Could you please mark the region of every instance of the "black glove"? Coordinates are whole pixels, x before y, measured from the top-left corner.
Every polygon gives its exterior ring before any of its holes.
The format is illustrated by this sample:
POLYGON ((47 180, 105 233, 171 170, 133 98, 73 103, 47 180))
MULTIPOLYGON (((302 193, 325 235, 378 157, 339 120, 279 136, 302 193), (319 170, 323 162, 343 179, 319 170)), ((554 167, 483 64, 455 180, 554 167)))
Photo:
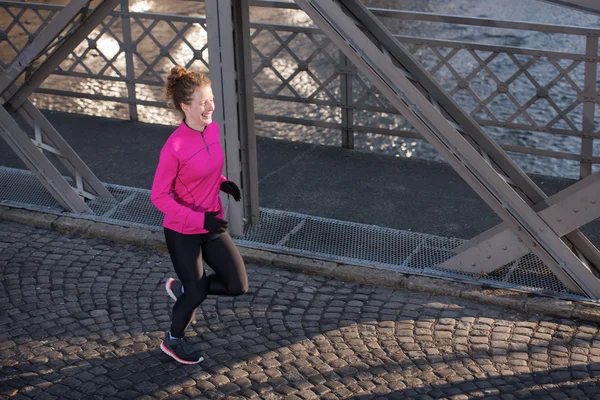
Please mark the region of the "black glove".
POLYGON ((205 212, 204 223, 204 228, 210 232, 225 232, 228 227, 228 223, 226 220, 222 219, 216 217, 219 212, 205 212))
POLYGON ((233 196, 234 200, 237 202, 239 202, 241 198, 241 193, 239 188, 234 182, 230 181, 226 181, 221 184, 220 189, 225 193, 233 196))

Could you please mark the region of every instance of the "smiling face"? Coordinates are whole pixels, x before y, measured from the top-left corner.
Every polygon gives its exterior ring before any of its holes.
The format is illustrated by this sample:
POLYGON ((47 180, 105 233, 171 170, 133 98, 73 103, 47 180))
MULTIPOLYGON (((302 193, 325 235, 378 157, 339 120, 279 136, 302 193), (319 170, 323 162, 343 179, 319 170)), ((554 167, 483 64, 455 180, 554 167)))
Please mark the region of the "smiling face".
POLYGON ((215 109, 214 100, 214 96, 210 85, 205 85, 203 86, 197 87, 192 96, 189 104, 180 103, 180 106, 185 115, 185 122, 190 128, 201 131, 212 122, 212 115, 215 109))

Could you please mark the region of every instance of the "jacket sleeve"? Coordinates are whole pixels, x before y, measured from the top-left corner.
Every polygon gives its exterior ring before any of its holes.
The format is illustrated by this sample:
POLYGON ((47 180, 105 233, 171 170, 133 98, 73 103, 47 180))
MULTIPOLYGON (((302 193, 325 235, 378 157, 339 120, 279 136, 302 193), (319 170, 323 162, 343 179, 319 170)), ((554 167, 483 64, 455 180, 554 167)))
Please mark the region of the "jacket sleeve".
POLYGON ((195 211, 175 201, 171 195, 179 169, 179 160, 175 152, 166 145, 161 151, 157 168, 152 186, 150 198, 155 207, 167 216, 184 222, 184 224, 189 224, 193 226, 203 227, 204 223, 204 213, 195 211))

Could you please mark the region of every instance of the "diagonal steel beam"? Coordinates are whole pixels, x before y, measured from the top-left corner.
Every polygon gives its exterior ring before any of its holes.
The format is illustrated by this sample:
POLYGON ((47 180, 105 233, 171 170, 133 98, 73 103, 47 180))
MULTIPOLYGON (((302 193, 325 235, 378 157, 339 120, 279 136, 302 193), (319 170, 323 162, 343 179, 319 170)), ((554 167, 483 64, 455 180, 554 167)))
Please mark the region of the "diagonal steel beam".
POLYGON ((416 62, 387 31, 375 17, 357 0, 345 0, 338 3, 332 0, 296 0, 297 4, 306 12, 321 29, 372 82, 380 91, 435 148, 496 213, 505 221, 531 251, 538 256, 569 289, 583 292, 594 299, 600 298, 600 283, 590 270, 548 226, 531 207, 530 203, 522 198, 478 151, 472 144, 475 140, 471 137, 462 137, 461 128, 447 119, 437 100, 431 96, 423 86, 414 83, 436 82, 420 65, 415 64, 421 76, 417 78, 402 65, 407 59, 416 62), (382 44, 371 34, 377 25, 379 31, 386 32, 391 39, 382 44), (397 52, 399 48, 404 53, 403 58, 397 58, 390 50, 397 52), (357 22, 366 29, 367 35, 357 26, 357 22))
POLYGON ((86 164, 38 109, 28 100, 16 111, 21 118, 33 128, 38 137, 36 139, 39 146, 51 151, 56 155, 59 162, 70 172, 74 179, 76 185, 73 189, 79 196, 89 199, 93 199, 99 196, 102 197, 113 198, 111 194, 86 164), (44 145, 43 140, 46 139, 50 141, 50 146, 44 145))
POLYGON ((58 66, 77 46, 83 40, 89 35, 96 26, 100 24, 105 17, 120 3, 120 0, 103 0, 93 11, 70 32, 67 38, 60 43, 57 47, 32 74, 24 84, 14 93, 6 98, 6 104, 10 104, 12 108, 17 109, 25 102, 28 97, 58 66))
POLYGON ((34 40, 22 50, 0 76, 0 97, 13 84, 27 67, 32 64, 65 29, 76 17, 81 11, 88 7, 91 0, 71 0, 40 34, 36 36, 34 40))
POLYGON ((66 209, 78 213, 93 213, 87 205, 82 198, 78 196, 56 168, 41 152, 33 143, 8 111, 2 106, 0 106, 0 135, 17 154, 20 158, 41 182, 56 200, 66 209))
MULTIPOLYGON (((58 160, 73 177, 75 184, 72 188, 78 196, 89 199, 93 199, 97 197, 113 197, 91 170, 38 109, 28 99, 16 112, 15 116, 19 118, 24 124, 29 125, 35 137, 32 139, 24 132, 26 136, 43 154, 42 150, 48 151, 54 154, 58 160)), ((11 88, 5 92, 8 96, 18 90, 18 85, 13 84, 11 88)), ((39 169, 40 165, 34 164, 35 169, 39 169)))
POLYGON ((577 10, 596 14, 600 15, 600 2, 597 0, 540 0, 545 2, 577 10))
MULTIPOLYGON (((458 254, 438 266, 442 268, 472 273, 489 273, 528 254, 529 250, 506 223, 502 223, 453 250, 458 254)), ((539 210, 538 214, 557 235, 561 237, 600 217, 600 171, 580 181, 556 194, 535 208, 539 210)))

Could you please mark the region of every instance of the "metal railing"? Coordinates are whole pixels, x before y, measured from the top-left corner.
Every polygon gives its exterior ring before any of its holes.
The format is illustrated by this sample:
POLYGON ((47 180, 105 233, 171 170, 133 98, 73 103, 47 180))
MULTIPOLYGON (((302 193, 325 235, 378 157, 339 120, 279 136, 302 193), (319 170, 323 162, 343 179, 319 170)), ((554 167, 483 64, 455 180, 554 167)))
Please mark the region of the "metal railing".
MULTIPOLYGON (((594 164, 600 164, 600 154, 594 152, 594 145, 598 140, 596 105, 599 101, 596 83, 598 76, 598 45, 599 29, 493 20, 381 9, 371 10, 384 21, 418 21, 573 36, 583 43, 581 52, 567 52, 400 35, 395 35, 471 116, 497 138, 504 149, 510 152, 570 161, 579 164, 580 177, 589 176, 594 164)), ((353 149, 357 135, 375 134, 419 139, 419 135, 316 27, 251 22, 253 76, 256 120, 266 123, 301 125, 340 131, 340 145, 353 149)), ((114 11, 91 36, 71 54, 37 92, 40 108, 56 107, 60 102, 53 99, 77 97, 90 114, 104 112, 91 107, 103 104, 118 117, 170 123, 162 96, 163 79, 172 65, 179 64, 206 71, 208 67, 206 18, 194 16, 130 12, 128 0, 122 0, 121 9, 114 11), (160 115, 153 120, 147 115, 160 115)), ((0 11, 11 22, 0 34, 0 65, 4 66, 49 22, 62 6, 15 2, 1 2, 0 11)), ((271 1, 252 1, 250 6, 283 9, 299 9, 294 3, 271 1)))

